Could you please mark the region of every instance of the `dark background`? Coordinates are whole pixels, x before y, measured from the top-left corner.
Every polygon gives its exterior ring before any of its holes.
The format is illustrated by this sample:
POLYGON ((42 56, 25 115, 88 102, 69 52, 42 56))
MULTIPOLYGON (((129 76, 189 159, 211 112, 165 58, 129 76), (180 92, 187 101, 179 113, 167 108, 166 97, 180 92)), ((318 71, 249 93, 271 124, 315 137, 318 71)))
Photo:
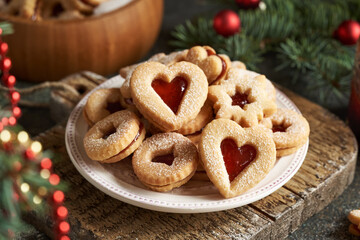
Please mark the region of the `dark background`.
MULTIPOLYGON (((313 216, 307 221, 296 231, 287 238, 291 239, 357 239, 348 233, 349 222, 347 219, 347 214, 354 209, 360 208, 360 179, 359 160, 358 162, 354 181, 344 192, 344 193, 319 213, 313 216)), ((170 33, 176 25, 183 23, 188 19, 193 19, 201 15, 213 16, 214 14, 222 9, 220 5, 210 5, 204 0, 185 0, 181 1, 169 0, 165 0, 164 16, 161 31, 157 40, 154 46, 146 58, 156 53, 163 52, 167 53, 174 50, 167 44, 171 38, 170 33)), ((22 108, 23 114, 19 122, 33 137, 57 124, 51 118, 48 108, 22 108)), ((291 70, 280 72, 274 72, 273 65, 276 60, 275 56, 270 54, 266 59, 265 63, 260 66, 260 72, 264 74, 273 81, 282 83, 284 79, 291 78, 292 73, 291 70)), ((334 109, 329 109, 345 121, 347 109, 345 105, 340 108, 334 109)), ((35 235, 29 236, 26 238, 44 238, 43 234, 32 231, 35 235)), ((19 81, 16 87, 25 87, 32 84, 19 81)), ((296 93, 303 95, 300 91, 296 93)), ((316 132, 316 129, 311 130, 316 132)))

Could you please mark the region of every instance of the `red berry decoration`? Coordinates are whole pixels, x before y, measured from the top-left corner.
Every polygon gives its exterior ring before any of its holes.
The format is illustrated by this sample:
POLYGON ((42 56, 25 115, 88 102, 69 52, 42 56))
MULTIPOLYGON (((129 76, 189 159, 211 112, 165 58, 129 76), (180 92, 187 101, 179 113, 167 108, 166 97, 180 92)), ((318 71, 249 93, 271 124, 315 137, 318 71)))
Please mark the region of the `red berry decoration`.
POLYGON ((217 33, 225 37, 231 36, 240 31, 240 19, 238 15, 233 11, 229 10, 223 10, 216 14, 216 15, 213 20, 213 27, 217 33))
POLYGON ((339 25, 339 26, 335 31, 333 35, 334 37, 335 38, 339 40, 342 44, 347 45, 355 45, 360 36, 360 24, 356 21, 352 20, 348 20, 343 22, 339 25))
POLYGON ((261 1, 259 0, 235 0, 236 4, 240 7, 238 8, 245 9, 254 9, 258 8, 261 1))

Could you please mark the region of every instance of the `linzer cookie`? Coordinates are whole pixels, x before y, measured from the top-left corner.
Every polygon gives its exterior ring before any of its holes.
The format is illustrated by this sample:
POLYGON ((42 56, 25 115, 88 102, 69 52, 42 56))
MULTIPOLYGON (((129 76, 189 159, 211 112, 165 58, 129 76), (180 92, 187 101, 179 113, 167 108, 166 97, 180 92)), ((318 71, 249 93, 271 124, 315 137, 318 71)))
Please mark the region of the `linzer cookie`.
POLYGON ((119 89, 115 88, 109 89, 100 89, 93 92, 89 97, 83 111, 85 120, 91 126, 102 119, 111 114, 121 110, 125 109, 120 103, 121 95, 119 89))
POLYGON ((110 115, 96 123, 86 134, 83 141, 85 150, 90 159, 104 163, 111 163, 119 161, 128 156, 136 150, 142 142, 145 137, 145 129, 136 115, 132 112, 127 110, 123 110, 110 115))
POLYGON ((246 70, 246 66, 243 62, 239 61, 232 61, 231 63, 231 67, 233 68, 242 69, 246 70))
POLYGON ((208 98, 214 103, 213 106, 216 114, 216 118, 224 118, 232 120, 238 123, 243 127, 248 127, 256 125, 265 117, 271 115, 276 111, 277 107, 275 101, 269 101, 266 95, 265 88, 265 78, 263 75, 253 78, 238 78, 234 75, 232 75, 234 78, 227 82, 220 85, 214 85, 209 87, 209 91, 208 98))
POLYGON ((186 183, 193 176, 198 164, 198 153, 196 147, 190 140, 178 133, 161 133, 152 136, 144 141, 134 154, 132 160, 134 171, 137 176, 142 183, 149 188, 155 191, 164 192, 169 191, 186 183))
MULTIPOLYGON (((130 79, 134 70, 142 63, 138 63, 140 64, 136 64, 125 67, 120 69, 120 74, 125 80, 125 81, 121 87, 120 90, 123 97, 121 100, 122 105, 127 108, 134 110, 135 107, 132 101, 131 93, 130 88, 130 79)), ((178 62, 183 61, 187 52, 187 50, 182 50, 184 51, 179 51, 170 53, 169 55, 165 55, 164 53, 159 53, 154 55, 145 62, 159 62, 165 65, 170 65, 176 62, 178 62)))
POLYGON ((186 123, 195 118, 199 113, 207 97, 208 88, 206 76, 200 68, 193 64, 184 61, 172 64, 168 67, 160 63, 154 62, 150 62, 144 63, 137 67, 133 73, 131 79, 131 95, 136 106, 143 116, 155 126, 165 132, 178 130, 186 123))
POLYGON ((213 119, 213 110, 211 105, 209 101, 206 101, 204 105, 201 109, 199 113, 196 117, 196 118, 184 124, 179 130, 175 131, 184 135, 187 135, 195 133, 199 131, 207 124, 213 119))
POLYGON ((305 144, 307 140, 309 135, 310 129, 309 125, 306 119, 300 114, 288 109, 279 109, 276 113, 269 118, 272 124, 271 128, 273 137, 277 150, 277 156, 279 157, 292 154, 298 150, 301 146, 305 144))
MULTIPOLYGON (((247 70, 237 66, 237 63, 230 68, 227 74, 226 78, 222 79, 216 83, 222 85, 222 84, 234 81, 238 81, 238 79, 243 79, 254 78, 258 76, 260 76, 260 74, 252 71, 247 70)), ((274 86, 271 82, 271 81, 266 78, 266 80, 265 89, 267 93, 268 99, 275 102, 276 100, 276 91, 274 86)))
POLYGON ((260 127, 243 128, 233 121, 226 119, 215 119, 204 128, 198 148, 201 161, 210 179, 224 197, 229 198, 237 196, 243 193, 254 186, 261 181, 274 166, 276 159, 276 148, 270 134, 265 133, 260 127))
POLYGON ((217 54, 214 49, 208 46, 197 46, 190 48, 187 54, 185 60, 193 63, 199 66, 204 72, 207 78, 209 85, 221 80, 225 77, 228 70, 231 66, 231 62, 229 58, 225 55, 217 54))

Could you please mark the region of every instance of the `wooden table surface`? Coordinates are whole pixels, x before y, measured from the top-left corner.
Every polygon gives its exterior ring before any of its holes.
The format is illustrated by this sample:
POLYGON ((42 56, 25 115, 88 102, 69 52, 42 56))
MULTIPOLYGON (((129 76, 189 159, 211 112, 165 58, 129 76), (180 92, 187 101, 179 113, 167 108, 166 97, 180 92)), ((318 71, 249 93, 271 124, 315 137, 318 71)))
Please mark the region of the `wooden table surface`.
MULTIPOLYGON (((70 185, 65 205, 69 208, 69 219, 72 229, 70 235, 72 239, 114 239, 118 238, 141 239, 192 239, 196 238, 205 239, 282 239, 295 230, 310 217, 321 210, 335 198, 340 195, 353 179, 355 170, 357 151, 357 143, 350 129, 334 115, 323 108, 285 89, 281 89, 298 107, 309 122, 311 130, 309 149, 305 160, 302 166, 295 176, 281 188, 269 196, 246 206, 220 212, 197 214, 177 214, 157 212, 136 207, 119 201, 108 196, 94 187, 81 176, 70 161, 66 151, 64 139, 65 125, 59 125, 40 135, 37 139, 42 142, 44 148, 49 148, 60 155, 60 161, 56 163, 54 169, 70 185)), ((38 218, 37 223, 37 228, 51 236, 51 227, 45 219, 38 218)), ((28 220, 38 217, 29 215, 28 220)))
MULTIPOLYGON (((360 172, 358 167, 354 183, 341 195, 344 188, 352 181, 355 163, 356 144, 347 126, 331 113, 316 105, 285 91, 299 107, 306 117, 310 116, 312 132, 310 136, 310 146, 308 155, 303 167, 292 180, 277 192, 266 198, 248 206, 218 213, 185 215, 158 213, 134 207, 115 200, 98 191, 79 175, 66 156, 63 140, 64 128, 59 126, 53 129, 46 134, 41 134, 39 138, 46 142, 49 136, 53 136, 54 140, 44 144, 63 154, 64 159, 59 171, 65 178, 73 184, 74 188, 68 195, 67 205, 70 211, 70 220, 73 230, 71 237, 82 236, 86 239, 97 236, 104 240, 106 236, 126 236, 136 236, 136 228, 144 232, 143 238, 156 231, 150 228, 156 227, 159 231, 159 236, 177 238, 177 234, 171 235, 173 231, 191 231, 183 236, 189 238, 210 236, 216 238, 220 238, 224 236, 237 238, 254 236, 261 237, 284 237, 290 232, 299 227, 298 231, 290 235, 289 239, 348 239, 352 237, 347 233, 348 221, 345 216, 351 209, 360 207, 360 172), (240 221, 248 216, 258 216, 247 221, 240 221), (339 195, 340 196, 323 210, 319 211, 339 195), (220 226, 215 223, 229 222, 227 226, 220 226), (305 220, 318 211, 320 212, 304 223, 305 220), (130 222, 133 230, 126 229, 130 222), (167 229, 164 224, 168 222, 171 227, 167 229), (275 222, 283 224, 276 227, 275 222), (321 133, 314 134, 315 129, 321 133), (199 234, 193 235, 193 230, 199 234), (151 230, 144 230, 148 226, 151 230), (145 219, 143 224, 140 219, 145 219), (187 226, 188 224, 198 227, 187 226)), ((183 1, 165 1, 165 12, 163 26, 159 37, 154 47, 149 55, 159 52, 167 52, 171 50, 167 45, 170 30, 177 24, 183 23, 185 19, 190 19, 197 15, 215 8, 207 5, 203 0, 187 0, 183 1)), ((55 123, 49 118, 49 111, 45 109, 23 108, 23 116, 19 123, 35 136, 55 123)), ((32 218, 28 220, 44 232, 51 235, 51 230, 47 225, 32 218)), ((265 73, 273 80, 280 79, 272 71, 261 66, 260 72, 265 73)), ((47 223, 51 222, 48 218, 47 223)))

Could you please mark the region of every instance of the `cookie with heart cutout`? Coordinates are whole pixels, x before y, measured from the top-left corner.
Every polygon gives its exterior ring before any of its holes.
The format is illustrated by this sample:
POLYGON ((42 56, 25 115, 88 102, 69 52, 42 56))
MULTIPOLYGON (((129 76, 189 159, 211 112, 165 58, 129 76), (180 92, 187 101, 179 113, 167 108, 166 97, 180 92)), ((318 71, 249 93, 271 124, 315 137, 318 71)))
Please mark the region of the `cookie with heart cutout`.
POLYGON ((213 111, 211 103, 208 101, 206 101, 200 111, 198 115, 192 120, 184 124, 181 128, 176 131, 177 132, 183 135, 189 135, 195 133, 199 131, 207 124, 211 121, 212 121, 214 117, 213 115, 213 111))
POLYGON ((86 153, 90 159, 104 163, 113 163, 121 160, 127 157, 137 149, 145 138, 146 131, 138 117, 132 112, 127 110, 123 110, 114 113, 97 122, 85 135, 83 142, 86 153))
POLYGON ((126 110, 122 106, 120 102, 121 96, 120 92, 118 88, 111 88, 109 89, 99 89, 93 92, 89 97, 85 105, 83 112, 84 117, 88 124, 92 126, 97 122, 109 115, 116 112, 122 110, 126 110))
POLYGON ((228 56, 221 54, 216 54, 216 51, 212 48, 208 46, 197 46, 190 48, 186 56, 185 61, 193 63, 199 66, 204 72, 207 78, 209 85, 221 80, 226 76, 228 70, 231 66, 231 62, 228 56))
MULTIPOLYGON (((123 106, 129 109, 134 111, 136 108, 133 103, 132 100, 130 88, 130 79, 135 69, 144 62, 136 64, 134 64, 120 69, 120 76, 122 76, 125 80, 123 84, 120 88, 121 93, 123 97, 122 96, 121 102, 123 106)), ((176 62, 179 62, 184 60, 188 50, 185 50, 181 51, 176 51, 171 53, 167 55, 163 53, 159 53, 154 55, 147 60, 146 62, 159 62, 165 65, 170 65, 176 62)))
POLYGON ((190 140, 178 133, 160 133, 146 139, 133 155, 132 162, 133 168, 136 175, 143 184, 154 191, 165 192, 182 185, 189 181, 195 172, 198 164, 198 152, 196 147, 190 140))
POLYGON ((137 67, 133 73, 130 82, 131 94, 133 101, 137 108, 145 118, 157 128, 165 132, 174 131, 180 129, 183 125, 196 117, 199 113, 207 98, 208 86, 206 77, 202 70, 197 66, 191 63, 183 61, 167 66, 157 62, 146 62, 137 67))
POLYGON ((249 127, 257 125, 264 117, 270 116, 276 111, 277 107, 276 103, 273 101, 269 101, 266 95, 265 86, 266 83, 264 75, 253 78, 239 78, 233 75, 234 79, 220 85, 213 85, 209 87, 209 92, 208 97, 213 103, 213 107, 216 114, 216 118, 226 118, 234 121, 238 123, 243 127, 249 127))
POLYGON ((276 159, 276 150, 274 142, 269 134, 265 132, 259 127, 243 128, 233 121, 226 119, 216 119, 209 123, 203 130, 198 148, 199 149, 200 159, 209 178, 225 198, 229 198, 237 196, 245 192, 249 189, 253 187, 265 177, 274 166, 276 159))

